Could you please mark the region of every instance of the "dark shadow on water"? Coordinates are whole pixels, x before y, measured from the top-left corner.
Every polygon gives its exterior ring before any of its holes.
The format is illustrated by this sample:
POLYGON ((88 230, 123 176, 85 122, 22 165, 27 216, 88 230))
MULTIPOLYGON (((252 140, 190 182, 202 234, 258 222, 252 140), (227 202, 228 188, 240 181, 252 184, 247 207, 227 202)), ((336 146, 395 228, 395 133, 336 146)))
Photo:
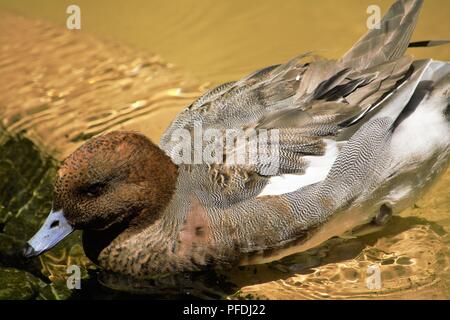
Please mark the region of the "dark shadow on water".
POLYGON ((77 300, 96 299, 100 300, 121 299, 125 300, 146 299, 158 299, 162 300, 171 299, 195 300, 206 299, 223 299, 226 295, 234 293, 237 289, 234 285, 226 281, 224 277, 212 272, 187 273, 158 279, 150 280, 134 279, 130 277, 112 273, 99 271, 95 271, 90 274, 90 278, 81 282, 81 290, 73 290, 70 299, 77 300))

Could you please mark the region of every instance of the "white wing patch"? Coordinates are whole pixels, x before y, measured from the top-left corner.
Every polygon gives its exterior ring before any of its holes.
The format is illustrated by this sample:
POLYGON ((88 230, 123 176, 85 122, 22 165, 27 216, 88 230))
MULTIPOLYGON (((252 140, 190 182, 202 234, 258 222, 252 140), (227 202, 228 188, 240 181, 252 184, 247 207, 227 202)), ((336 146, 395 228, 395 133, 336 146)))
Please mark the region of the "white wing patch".
POLYGON ((336 141, 327 139, 325 141, 326 145, 325 154, 321 156, 306 156, 302 159, 308 160, 309 164, 304 174, 287 174, 271 177, 266 185, 257 197, 273 195, 280 195, 293 192, 305 186, 313 184, 324 180, 328 174, 339 153, 340 145, 342 142, 337 143, 336 141))
POLYGON ((422 102, 411 115, 409 115, 395 130, 391 144, 391 152, 394 158, 399 162, 409 162, 413 160, 416 162, 425 160, 438 150, 445 150, 450 144, 450 127, 448 121, 442 113, 448 102, 445 97, 432 97, 422 102))

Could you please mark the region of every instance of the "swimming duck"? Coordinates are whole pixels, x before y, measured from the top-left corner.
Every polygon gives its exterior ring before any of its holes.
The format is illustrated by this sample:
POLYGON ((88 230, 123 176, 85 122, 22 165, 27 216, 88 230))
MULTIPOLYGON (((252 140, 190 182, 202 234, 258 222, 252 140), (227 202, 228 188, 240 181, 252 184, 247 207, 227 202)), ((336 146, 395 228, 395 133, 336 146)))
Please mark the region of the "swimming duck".
POLYGON ((264 263, 317 246, 328 239, 367 224, 385 225, 391 216, 410 206, 448 166, 450 151, 450 63, 430 60, 415 61, 405 54, 422 4, 422 0, 401 0, 395 2, 380 23, 380 28, 370 30, 340 60, 327 60, 304 54, 284 64, 268 67, 253 73, 238 81, 224 84, 207 92, 179 114, 163 135, 159 147, 138 132, 111 132, 90 139, 63 162, 57 176, 54 189, 53 209, 39 231, 28 241, 25 256, 35 256, 50 249, 75 229, 83 230, 83 244, 86 255, 105 270, 141 278, 226 266, 264 263), (266 140, 257 140, 267 157, 252 157, 253 161, 223 161, 243 149, 242 139, 232 138, 224 142, 219 138, 231 129, 244 133, 245 141, 255 132, 264 133, 266 140), (214 148, 207 162, 202 144, 190 143, 208 130, 209 141, 214 148))

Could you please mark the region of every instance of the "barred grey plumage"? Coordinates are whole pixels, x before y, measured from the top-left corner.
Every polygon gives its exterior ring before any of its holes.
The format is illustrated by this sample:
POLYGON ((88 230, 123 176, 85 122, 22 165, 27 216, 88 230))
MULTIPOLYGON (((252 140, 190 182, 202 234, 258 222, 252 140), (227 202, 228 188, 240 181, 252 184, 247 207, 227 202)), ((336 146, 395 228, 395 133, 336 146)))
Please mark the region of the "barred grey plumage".
MULTIPOLYGON (((343 142, 340 153, 334 162, 326 179, 285 194, 255 198, 268 184, 271 177, 260 175, 256 167, 225 168, 219 165, 215 167, 219 177, 225 175, 228 184, 219 187, 205 177, 211 174, 208 168, 200 166, 191 169, 191 174, 185 177, 189 192, 196 190, 198 197, 207 210, 210 218, 215 242, 221 251, 222 260, 238 255, 242 263, 257 263, 267 261, 311 246, 338 234, 337 230, 326 234, 324 224, 335 216, 347 213, 349 221, 338 229, 342 232, 370 221, 386 201, 395 213, 405 208, 405 201, 410 205, 422 189, 420 179, 406 176, 411 167, 392 168, 393 155, 392 136, 396 134, 395 124, 401 112, 408 107, 408 102, 426 73, 430 74, 433 82, 445 81, 430 71, 440 63, 429 61, 413 62, 412 57, 404 56, 423 1, 400 0, 395 3, 381 21, 381 28, 371 30, 363 37, 338 61, 312 59, 311 54, 304 54, 282 65, 268 67, 252 74, 239 81, 220 86, 200 98, 189 108, 180 113, 161 139, 161 148, 171 155, 170 135, 177 128, 192 128, 193 120, 200 121, 204 127, 227 128, 275 128, 280 130, 282 148, 279 174, 288 173, 304 174, 308 169, 307 156, 322 156, 325 151, 325 140, 330 139, 343 142), (398 176, 404 176, 406 181, 416 188, 407 197, 396 202, 388 199, 389 192, 398 187, 398 176), (251 179, 251 188, 247 185, 242 172, 251 179)), ((445 169, 449 153, 448 140, 434 150, 443 159, 433 172, 414 173, 425 181, 445 169)), ((187 214, 175 200, 170 211, 187 214)), ((441 72, 448 74, 450 66, 441 62, 441 72)), ((448 136, 450 129, 446 121, 447 132, 440 133, 448 136)), ((436 105, 429 107, 438 109, 446 106, 436 105)), ((427 95, 432 96, 435 92, 430 90, 427 95)))

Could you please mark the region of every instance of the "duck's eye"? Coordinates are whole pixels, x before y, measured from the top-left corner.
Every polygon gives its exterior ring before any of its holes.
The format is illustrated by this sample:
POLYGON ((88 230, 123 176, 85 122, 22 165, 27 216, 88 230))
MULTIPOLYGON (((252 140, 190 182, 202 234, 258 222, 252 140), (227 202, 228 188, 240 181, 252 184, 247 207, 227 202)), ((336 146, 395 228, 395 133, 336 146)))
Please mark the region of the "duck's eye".
POLYGON ((92 198, 95 197, 99 196, 102 192, 105 186, 105 184, 103 183, 95 183, 85 188, 82 193, 88 197, 92 198))

